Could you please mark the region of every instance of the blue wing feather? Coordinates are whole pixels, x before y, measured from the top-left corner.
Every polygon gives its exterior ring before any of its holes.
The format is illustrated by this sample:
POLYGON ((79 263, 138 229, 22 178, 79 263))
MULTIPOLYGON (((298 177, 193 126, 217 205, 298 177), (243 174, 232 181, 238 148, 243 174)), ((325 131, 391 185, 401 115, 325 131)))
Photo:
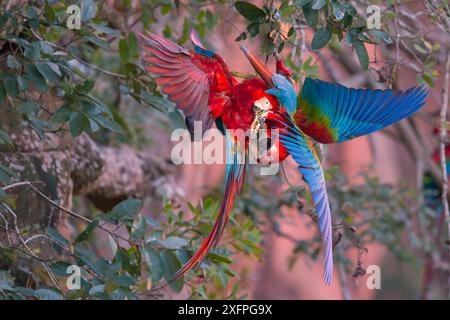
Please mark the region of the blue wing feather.
POLYGON ((308 117, 309 108, 319 109, 324 116, 330 121, 327 128, 336 130, 336 142, 341 142, 379 130, 403 119, 411 115, 424 105, 427 95, 427 91, 424 86, 418 87, 413 87, 403 92, 399 91, 387 90, 358 89, 348 88, 338 84, 330 83, 315 79, 306 78, 302 91, 299 97, 298 106, 299 111, 305 113, 305 117, 308 117))
POLYGON ((289 130, 280 129, 280 140, 283 145, 288 151, 298 165, 298 169, 303 176, 312 194, 312 197, 316 207, 319 227, 322 239, 324 251, 324 279, 327 285, 330 285, 333 273, 332 233, 331 220, 331 215, 323 170, 316 154, 307 136, 294 125, 289 119, 285 119, 284 125, 288 126, 289 130))
POLYGON ((291 82, 283 76, 279 74, 275 74, 272 78, 272 81, 275 87, 267 90, 266 92, 277 97, 281 105, 286 109, 289 114, 295 112, 296 108, 297 99, 294 88, 291 82))

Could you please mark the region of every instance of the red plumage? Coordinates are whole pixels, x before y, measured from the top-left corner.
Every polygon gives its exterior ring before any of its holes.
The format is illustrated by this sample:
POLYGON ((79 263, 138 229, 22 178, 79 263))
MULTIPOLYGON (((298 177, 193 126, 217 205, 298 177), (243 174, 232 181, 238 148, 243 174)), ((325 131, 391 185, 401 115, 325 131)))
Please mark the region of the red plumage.
MULTIPOLYGON (((202 121, 203 132, 211 126, 214 120, 220 119, 227 130, 250 130, 255 117, 253 109, 254 103, 264 97, 269 100, 272 108, 278 110, 279 106, 278 100, 273 96, 265 92, 268 88, 264 81, 258 78, 249 79, 238 83, 231 73, 221 57, 200 47, 198 40, 194 41, 201 53, 186 49, 170 41, 152 33, 141 35, 145 41, 143 48, 149 55, 142 56, 148 63, 147 69, 155 78, 155 82, 161 87, 161 91, 185 113, 188 126, 194 121, 202 121)), ((178 278, 204 260, 210 248, 216 245, 222 234, 235 198, 242 186, 245 175, 246 162, 242 164, 227 164, 227 175, 224 199, 215 223, 209 235, 203 242, 200 248, 188 262, 168 280, 170 282, 178 278)), ((248 158, 248 141, 238 141, 238 136, 233 134, 229 137, 234 147, 226 151, 236 158, 238 154, 237 147, 240 142, 244 147, 244 152, 238 156, 248 158)), ((273 160, 283 159, 288 155, 286 150, 278 141, 276 151, 272 154, 273 160)))
POLYGON ((153 33, 149 33, 148 36, 141 35, 147 42, 143 47, 145 51, 151 54, 142 57, 149 63, 147 70, 156 77, 155 82, 162 87, 162 91, 188 116, 193 116, 195 120, 204 121, 211 116, 215 119, 220 118, 227 129, 238 129, 249 130, 254 118, 252 107, 255 101, 265 97, 271 102, 273 107, 278 108, 278 102, 276 98, 264 92, 267 88, 266 84, 259 78, 248 79, 240 83, 234 78, 221 57, 215 54, 211 57, 200 54, 192 50, 186 49, 153 33))

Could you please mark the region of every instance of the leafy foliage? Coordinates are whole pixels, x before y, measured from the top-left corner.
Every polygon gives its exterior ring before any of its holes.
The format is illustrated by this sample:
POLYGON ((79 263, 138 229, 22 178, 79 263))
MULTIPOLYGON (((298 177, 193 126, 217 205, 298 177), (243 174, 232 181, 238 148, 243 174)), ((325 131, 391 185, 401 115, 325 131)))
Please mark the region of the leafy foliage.
POLYGON ((383 43, 391 44, 392 40, 388 32, 379 29, 373 30, 368 28, 364 19, 358 16, 355 7, 349 2, 343 2, 336 0, 329 1, 323 0, 298 0, 291 3, 282 0, 280 7, 263 5, 262 9, 248 2, 240 1, 235 2, 235 7, 238 12, 251 23, 247 25, 247 31, 240 34, 236 41, 246 40, 248 32, 251 38, 260 35, 264 40, 262 52, 268 55, 282 52, 286 43, 295 46, 295 31, 302 23, 302 19, 310 26, 316 30, 310 46, 314 50, 318 50, 329 44, 334 35, 340 41, 345 40, 347 44, 352 45, 364 70, 368 70, 368 55, 364 43, 383 43), (285 29, 289 30, 286 34, 282 31, 282 23, 285 29))
MULTIPOLYGON (((198 237, 190 244, 188 234, 206 236, 212 226, 219 204, 207 198, 201 207, 190 206, 192 219, 186 219, 184 213, 175 203, 165 202, 164 211, 167 222, 158 221, 139 213, 140 201, 129 199, 122 202, 109 213, 98 215, 71 241, 52 228, 48 228, 46 234, 46 242, 52 244, 52 252, 57 254, 48 266, 60 285, 56 286, 39 286, 35 289, 15 286, 12 274, 2 270, 2 275, 7 278, 0 282, 0 297, 19 299, 33 298, 44 299, 136 299, 145 296, 157 298, 161 293, 156 289, 174 273, 195 253, 191 250, 201 242, 198 237), (110 233, 108 236, 114 249, 113 257, 109 259, 100 257, 95 252, 96 230, 101 229, 105 222, 127 230, 131 237, 127 239, 110 233), (82 268, 80 289, 63 290, 71 273, 68 267, 74 265, 82 268)), ((192 297, 214 298, 213 288, 226 288, 230 278, 237 276, 228 267, 231 261, 232 252, 224 247, 218 247, 211 252, 201 268, 206 279, 217 279, 212 287, 205 284, 199 287, 182 278, 169 285, 174 291, 180 292, 186 285, 190 287, 192 297)), ((255 230, 251 221, 240 217, 239 222, 233 219, 231 231, 235 250, 245 252, 260 257, 261 252, 256 244, 261 240, 261 235, 255 230)), ((0 256, 8 256, 9 260, 23 259, 22 254, 0 246, 0 256)), ((28 271, 32 275, 39 272, 39 267, 28 271)), ((237 297, 235 289, 231 297, 237 297)))
MULTIPOLYGON (((194 27, 205 41, 209 32, 224 20, 214 6, 225 5, 226 1, 173 1, 163 0, 141 1, 137 19, 132 1, 121 1, 118 15, 96 1, 55 1, 45 0, 7 8, 0 3, 0 107, 13 115, 15 128, 30 128, 45 142, 46 134, 66 130, 75 138, 86 132, 101 143, 121 144, 126 143, 137 148, 146 147, 153 142, 144 129, 149 124, 154 128, 165 129, 184 125, 180 114, 160 92, 140 61, 138 39, 135 26, 140 22, 145 29, 151 30, 160 23, 164 36, 182 45, 187 44, 190 30, 194 27), (68 29, 66 8, 70 4, 81 5, 81 29, 68 29), (37 97, 47 94, 58 98, 57 108, 51 111, 37 97)), ((162 199, 163 206, 155 208, 145 199, 125 199, 106 214, 89 207, 86 220, 73 224, 78 229, 70 240, 51 226, 42 234, 31 234, 31 226, 18 226, 19 232, 30 238, 30 252, 18 250, 4 242, 0 242, 0 299, 121 299, 160 298, 163 293, 159 289, 172 274, 189 259, 211 229, 224 190, 216 190, 195 207, 188 203, 162 199), (81 288, 67 290, 68 267, 73 264, 82 267, 81 288), (108 238, 106 247, 113 253, 109 257, 99 254, 98 242, 102 236, 108 238), (111 232, 105 225, 112 226, 123 233, 111 232)), ((370 44, 391 46, 394 29, 387 23, 397 18, 394 3, 389 1, 382 13, 383 29, 368 29, 364 18, 359 16, 352 2, 336 0, 296 0, 292 1, 265 2, 262 6, 245 1, 236 1, 226 14, 235 9, 245 27, 235 33, 237 41, 261 39, 261 51, 266 57, 284 53, 284 61, 291 70, 296 83, 306 77, 318 77, 319 69, 312 54, 298 59, 297 54, 305 51, 298 41, 304 41, 303 28, 310 28, 314 33, 310 43, 302 43, 317 54, 325 47, 337 52, 349 45, 356 54, 363 72, 371 67, 367 48, 370 44)), ((359 278, 366 245, 375 241, 383 244, 400 260, 419 266, 423 261, 422 256, 435 256, 438 249, 435 240, 411 227, 418 221, 425 231, 437 227, 436 209, 421 201, 421 197, 403 185, 386 185, 365 173, 362 185, 353 185, 335 168, 330 168, 327 173, 336 240, 336 260, 348 272, 359 278), (351 248, 357 248, 359 253, 356 268, 346 254, 351 248), (405 235, 404 229, 413 231, 405 235)), ((276 197, 272 197, 268 182, 281 183, 280 176, 261 178, 251 174, 231 217, 223 243, 209 253, 196 276, 193 271, 169 286, 176 292, 188 291, 194 299, 245 298, 239 289, 239 281, 230 286, 230 278, 245 280, 245 272, 232 271, 230 265, 237 254, 245 254, 257 259, 262 257, 262 236, 255 225, 267 224, 277 234, 294 242, 295 248, 288 262, 291 268, 298 258, 320 258, 321 243, 318 236, 311 241, 299 240, 284 234, 280 227, 285 217, 281 209, 289 207, 308 214, 313 226, 316 219, 309 194, 303 187, 293 187, 276 197)), ((440 43, 425 38, 405 40, 412 48, 409 52, 424 64, 409 66, 415 70, 418 80, 431 86, 438 76, 436 55, 440 52, 440 43)), ((0 213, 11 218, 10 210, 16 209, 15 198, 0 187, 0 213)), ((9 166, 0 163, 0 184, 5 185, 17 182, 19 177, 9 166)), ((13 144, 7 125, 0 123, 0 146, 7 148, 13 144)), ((75 209, 81 208, 76 198, 75 209)))

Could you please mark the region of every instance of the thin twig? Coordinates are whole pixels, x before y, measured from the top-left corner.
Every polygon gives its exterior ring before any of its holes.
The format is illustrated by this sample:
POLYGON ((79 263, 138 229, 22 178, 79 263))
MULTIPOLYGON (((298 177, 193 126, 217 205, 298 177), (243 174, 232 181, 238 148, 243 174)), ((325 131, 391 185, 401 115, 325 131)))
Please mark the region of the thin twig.
MULTIPOLYGON (((46 195, 38 189, 29 181, 26 181, 7 186, 3 189, 7 188, 10 189, 13 187, 23 186, 27 186, 31 189, 42 198, 44 199, 52 205, 57 208, 73 217, 81 220, 87 223, 92 223, 92 220, 79 214, 60 205, 46 195)), ((102 226, 97 225, 97 229, 98 228, 106 232, 111 235, 116 242, 117 245, 119 245, 117 239, 122 240, 139 247, 143 246, 137 242, 130 239, 125 238, 113 232, 102 226)))
MULTIPOLYGON (((448 181, 446 165, 446 155, 445 148, 446 150, 447 130, 447 112, 449 105, 449 97, 450 75, 450 49, 447 49, 446 56, 446 60, 444 72, 444 81, 442 89, 442 102, 440 116, 440 158, 442 173, 442 204, 448 227, 448 236, 450 240, 450 216, 448 199, 447 195, 448 191, 448 181)), ((450 245, 447 246, 450 252, 450 245)))

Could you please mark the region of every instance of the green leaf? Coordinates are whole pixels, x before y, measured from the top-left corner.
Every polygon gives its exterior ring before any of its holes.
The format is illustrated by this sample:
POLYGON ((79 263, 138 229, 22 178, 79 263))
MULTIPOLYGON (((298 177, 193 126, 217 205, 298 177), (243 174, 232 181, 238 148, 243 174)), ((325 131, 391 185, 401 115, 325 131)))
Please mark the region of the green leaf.
POLYGON ((38 13, 35 7, 31 6, 30 5, 27 9, 26 14, 27 12, 28 17, 35 18, 33 19, 38 19, 39 17, 38 13))
POLYGON ((423 74, 421 77, 421 79, 425 82, 431 87, 433 87, 433 81, 432 77, 431 77, 427 74, 423 74))
POLYGON ((284 40, 283 42, 280 42, 280 43, 277 50, 278 53, 281 53, 285 45, 285 44, 284 40))
POLYGON ((209 253, 208 254, 208 258, 212 261, 227 264, 231 264, 232 262, 232 260, 225 256, 221 255, 211 252, 209 253))
POLYGON ((47 232, 47 236, 48 236, 55 241, 64 247, 68 247, 70 245, 70 241, 68 240, 64 237, 56 230, 52 228, 48 227, 46 230, 47 232))
POLYGON ((53 62, 46 62, 46 64, 54 73, 58 75, 58 77, 62 77, 62 73, 61 72, 58 64, 53 62))
POLYGON ((414 44, 413 47, 420 53, 424 55, 426 55, 428 53, 427 50, 418 44, 414 44))
POLYGON ((337 0, 331 0, 331 2, 333 13, 333 14, 338 22, 339 21, 343 19, 345 15, 345 10, 337 0))
POLYGON ((119 54, 122 61, 124 63, 129 60, 130 54, 128 47, 127 41, 125 39, 121 39, 119 42, 119 54))
POLYGON ((28 90, 29 84, 28 86, 28 81, 25 77, 21 76, 19 76, 17 77, 18 87, 21 92, 28 90))
POLYGON ((287 35, 287 37, 291 37, 294 33, 295 32, 295 28, 293 27, 291 27, 288 32, 287 35))
POLYGON ((63 123, 69 120, 70 116, 71 115, 73 111, 72 110, 68 104, 66 104, 62 106, 53 114, 52 121, 58 123, 63 123))
POLYGON ((19 287, 15 287, 14 290, 15 292, 27 297, 31 297, 35 296, 35 290, 31 289, 32 288, 19 287))
MULTIPOLYGON (((164 276, 166 280, 170 279, 170 277, 176 273, 181 267, 181 265, 175 254, 174 255, 171 251, 165 250, 160 253, 160 257, 162 261, 163 265, 164 272, 164 276)), ((182 290, 184 283, 183 278, 185 277, 181 277, 178 279, 170 283, 170 286, 174 291, 179 292, 182 290)))
POLYGON ((10 183, 11 179, 14 178, 18 178, 18 175, 8 167, 1 164, 0 165, 0 181, 7 184, 8 183, 10 183))
POLYGON ((98 258, 92 251, 85 247, 83 243, 77 243, 75 244, 74 245, 74 255, 77 259, 77 262, 81 264, 82 265, 86 264, 96 272, 101 275, 103 270, 99 267, 103 260, 98 258), (98 264, 95 263, 96 260, 98 264))
POLYGON ((142 201, 138 199, 131 198, 126 200, 125 200, 120 203, 113 208, 110 213, 110 217, 117 220, 125 218, 133 218, 135 214, 137 214, 138 211, 141 205, 142 201))
POLYGON ((253 22, 247 26, 247 30, 252 38, 256 36, 259 32, 259 28, 260 24, 259 22, 253 22))
POLYGON ((242 32, 235 40, 235 41, 239 41, 244 40, 247 38, 247 34, 244 32, 242 32))
POLYGON ((82 23, 90 20, 95 17, 97 9, 95 2, 92 0, 84 0, 82 3, 81 13, 80 14, 82 23))
POLYGON ((137 37, 135 36, 134 32, 130 32, 128 35, 128 46, 129 52, 131 57, 136 59, 137 58, 139 57, 139 49, 137 37))
POLYGON ((130 276, 128 275, 113 275, 110 279, 110 281, 119 286, 129 287, 130 286, 134 285, 136 281, 130 276))
POLYGON ((139 240, 144 238, 147 230, 147 223, 145 217, 140 217, 137 222, 133 224, 133 226, 131 234, 131 238, 134 240, 139 240))
POLYGON ((102 114, 96 114, 89 117, 95 120, 95 121, 103 127, 114 132, 120 133, 124 133, 121 127, 115 120, 110 118, 109 116, 106 116, 102 114))
POLYGON ((17 97, 19 94, 19 90, 18 86, 17 77, 12 75, 8 75, 4 78, 3 83, 3 84, 7 94, 11 97, 17 97))
POLYGON ((98 225, 99 221, 97 220, 98 219, 94 220, 87 226, 85 230, 78 235, 74 241, 74 243, 85 241, 89 239, 89 237, 98 225))
POLYGON ((90 92, 93 88, 95 85, 95 80, 89 79, 88 79, 84 81, 82 85, 77 85, 76 88, 78 90, 82 93, 86 94, 90 92))
POLYGON ((149 266, 151 272, 151 276, 152 282, 156 282, 160 280, 163 276, 164 274, 164 268, 162 260, 160 256, 157 251, 149 247, 146 247, 143 249, 146 257, 146 260, 149 266))
POLYGON ((295 3, 296 6, 301 7, 302 7, 310 3, 312 1, 310 0, 296 0, 295 3))
POLYGON ((11 14, 8 12, 5 13, 0 15, 0 28, 3 28, 7 23, 9 19, 11 14))
POLYGON ((48 86, 45 79, 36 67, 32 64, 27 64, 26 67, 26 72, 25 77, 28 81, 36 86, 37 86, 40 91, 45 92, 48 90, 48 86))
POLYGON ((294 15, 295 13, 296 7, 291 4, 287 2, 283 2, 279 9, 279 11, 281 15, 282 18, 288 19, 294 15))
POLYGON ((40 53, 40 49, 35 46, 29 44, 25 44, 27 45, 24 45, 24 56, 29 59, 32 60, 39 60, 41 57, 40 53))
POLYGON ((96 132, 100 130, 100 127, 96 121, 91 118, 88 118, 89 122, 89 126, 92 132, 96 132))
POLYGON ((44 289, 39 289, 35 290, 34 294, 37 299, 42 300, 63 300, 63 296, 59 293, 53 290, 42 288, 44 289))
POLYGON ((174 109, 173 111, 168 113, 169 119, 171 123, 173 128, 176 129, 182 128, 186 128, 186 124, 185 119, 181 113, 179 109, 174 109))
POLYGON ((54 82, 58 80, 61 75, 61 73, 57 64, 48 62, 39 62, 35 63, 35 65, 38 70, 45 79, 50 82, 54 82))
POLYGON ((105 284, 102 284, 98 285, 94 285, 89 291, 89 295, 91 296, 95 296, 97 294, 103 294, 105 289, 105 284))
POLYGON ((70 127, 70 131, 73 137, 76 137, 80 135, 87 127, 89 123, 87 117, 83 114, 79 112, 75 112, 70 115, 69 120, 70 127))
POLYGON ((172 36, 172 29, 170 25, 168 24, 166 24, 163 30, 163 35, 164 37, 169 38, 172 36))
POLYGON ((162 240, 158 239, 148 239, 147 244, 155 246, 158 246, 167 249, 179 249, 184 247, 189 243, 186 239, 178 237, 172 236, 166 239, 162 240))
POLYGON ((66 277, 70 274, 67 273, 67 268, 72 265, 71 264, 67 262, 62 261, 58 261, 56 262, 51 264, 50 267, 51 270, 56 276, 61 277, 66 277))
POLYGON ((306 22, 311 26, 314 27, 318 24, 319 18, 319 13, 317 10, 313 10, 311 7, 311 5, 310 3, 302 7, 306 22))
POLYGON ((165 98, 154 95, 149 94, 147 91, 143 91, 141 96, 139 97, 143 99, 143 101, 152 107, 162 112, 165 112, 170 109, 173 104, 165 98))
POLYGON ((343 9, 350 15, 355 18, 357 17, 357 12, 356 10, 351 3, 346 1, 342 5, 343 9))
POLYGON ((163 15, 167 15, 172 10, 172 6, 169 4, 163 4, 161 7, 161 14, 163 15))
POLYGON ((12 55, 11 54, 7 56, 7 67, 8 67, 12 69, 18 69, 22 66, 21 65, 16 59, 16 58, 12 55))
POLYGON ((176 249, 176 254, 178 258, 178 259, 183 265, 187 263, 191 259, 193 255, 188 250, 184 249, 178 249, 177 251, 176 249))
POLYGON ((99 47, 107 50, 111 48, 110 47, 109 43, 100 38, 93 34, 90 34, 83 37, 92 43, 98 46, 99 47))
POLYGON ((37 41, 39 42, 35 42, 42 52, 46 54, 52 54, 54 51, 54 44, 50 43, 52 42, 44 41, 37 41))
POLYGON ((261 20, 265 18, 266 14, 263 10, 252 4, 247 2, 241 1, 237 1, 235 4, 235 8, 242 16, 251 21, 256 21, 261 20))
POLYGON ((56 15, 53 9, 49 3, 47 2, 49 1, 45 1, 45 3, 44 10, 47 21, 47 22, 52 23, 56 20, 56 15))
POLYGON ((326 0, 314 0, 314 1, 312 5, 312 9, 314 10, 318 10, 325 6, 326 2, 326 0))
POLYGON ((317 50, 322 48, 330 41, 332 34, 328 29, 324 28, 325 29, 318 30, 315 34, 312 41, 311 46, 311 47, 313 50, 317 50))
POLYGON ((371 40, 374 40, 375 43, 381 43, 382 41, 388 44, 392 44, 393 42, 390 35, 386 32, 378 29, 370 29, 366 31, 366 33, 371 40))
POLYGON ((90 23, 89 25, 95 29, 97 31, 105 34, 110 35, 114 37, 119 37, 120 35, 120 31, 115 29, 113 29, 105 25, 99 24, 90 23))
POLYGON ((29 122, 34 130, 39 136, 40 139, 43 140, 45 139, 45 129, 54 129, 53 123, 40 119, 35 118, 31 118, 30 117, 29 122))
POLYGON ((206 13, 206 26, 208 29, 212 29, 214 26, 215 22, 215 18, 213 14, 210 10, 207 10, 206 13))
POLYGON ((342 21, 343 22, 341 22, 344 27, 347 28, 351 25, 353 21, 353 17, 349 14, 346 12, 342 21))
POLYGON ((16 110, 21 113, 30 114, 35 114, 40 108, 39 104, 30 101, 26 101, 26 102, 21 103, 17 108, 16 110))
POLYGON ((5 101, 6 97, 6 93, 3 85, 3 82, 0 82, 0 104, 4 102, 2 101, 5 101))
POLYGON ((354 47, 363 70, 367 70, 368 69, 369 61, 369 57, 365 46, 363 42, 359 40, 355 40, 354 43, 354 47))
POLYGON ((13 143, 8 134, 4 131, 0 129, 0 144, 3 144, 12 145, 13 143))

